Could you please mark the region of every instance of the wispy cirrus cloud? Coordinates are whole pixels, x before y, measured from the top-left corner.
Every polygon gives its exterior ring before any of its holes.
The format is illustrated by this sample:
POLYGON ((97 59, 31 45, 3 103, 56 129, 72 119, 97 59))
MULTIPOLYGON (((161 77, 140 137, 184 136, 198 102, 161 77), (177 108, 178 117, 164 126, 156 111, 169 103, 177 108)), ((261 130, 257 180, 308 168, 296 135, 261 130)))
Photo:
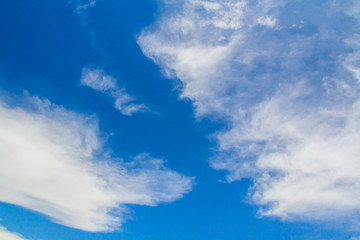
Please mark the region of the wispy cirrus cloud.
POLYGON ((252 178, 253 185, 249 192, 249 201, 260 206, 260 213, 264 216, 275 216, 285 219, 294 219, 328 221, 342 221, 357 224, 359 219, 360 174, 356 170, 360 163, 360 148, 357 143, 360 139, 359 82, 359 17, 355 14, 360 8, 355 1, 343 2, 325 1, 308 3, 297 1, 217 1, 183 0, 181 7, 168 3, 167 7, 177 13, 169 15, 165 13, 152 28, 143 31, 138 40, 144 54, 161 66, 167 76, 179 79, 183 84, 181 97, 192 99, 198 118, 211 116, 227 123, 227 127, 213 134, 218 143, 217 155, 209 162, 213 168, 229 171, 227 178, 229 182, 248 177, 252 178))
POLYGON ((0 239, 5 240, 27 240, 24 238, 19 234, 12 232, 9 231, 5 228, 1 226, 0 227, 0 239))
POLYGON ((68 2, 73 9, 75 14, 79 14, 79 15, 83 14, 89 9, 93 7, 95 7, 97 0, 68 0, 68 2))
POLYGON ((55 222, 70 227, 92 232, 103 231, 112 231, 118 229, 124 220, 127 204, 133 204, 155 206, 161 203, 175 201, 191 190, 194 179, 180 174, 165 167, 162 160, 153 158, 146 154, 141 154, 127 161, 113 157, 103 149, 97 122, 95 116, 85 116, 68 110, 36 97, 31 97, 26 102, 28 107, 11 107, 2 102, 0 104, 0 201, 20 206, 43 214, 51 218, 55 222))
POLYGON ((149 110, 145 104, 140 104, 136 103, 136 99, 130 95, 126 93, 124 88, 120 88, 117 86, 116 79, 112 76, 108 75, 101 69, 83 68, 81 79, 80 81, 81 85, 93 88, 95 90, 101 92, 114 98, 114 106, 123 114, 129 116, 137 112, 145 112, 149 110))
MULTIPOLYGON (((136 99, 132 96, 126 93, 125 89, 117 86, 116 78, 110 75, 107 75, 103 69, 97 68, 84 67, 82 70, 82 75, 80 81, 81 85, 90 87, 97 91, 101 92, 114 98, 114 105, 122 114, 130 116, 131 115, 138 112, 145 112, 149 111, 148 107, 145 104, 141 103, 140 104, 136 103, 136 99)), ((88 11, 96 6, 98 0, 69 0, 68 3, 72 8, 75 14, 79 15, 83 27, 86 27, 87 23, 87 19, 88 11)), ((97 42, 98 38, 96 33, 90 30, 89 29, 90 36, 94 47, 98 50, 100 54, 106 57, 106 55, 103 51, 100 46, 97 42)))

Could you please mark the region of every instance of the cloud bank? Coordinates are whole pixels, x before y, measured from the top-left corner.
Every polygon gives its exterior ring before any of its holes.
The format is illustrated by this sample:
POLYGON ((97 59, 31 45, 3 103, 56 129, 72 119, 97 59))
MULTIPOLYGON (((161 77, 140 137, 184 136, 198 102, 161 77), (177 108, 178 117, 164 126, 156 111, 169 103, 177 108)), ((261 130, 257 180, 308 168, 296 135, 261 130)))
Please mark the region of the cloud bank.
POLYGON ((119 228, 124 220, 127 204, 154 206, 164 202, 171 202, 183 197, 192 187, 193 179, 182 175, 165 167, 162 160, 152 158, 147 154, 142 154, 129 161, 114 158, 103 150, 96 119, 69 111, 48 101, 33 97, 28 105, 32 108, 11 107, 2 102, 0 104, 0 201, 20 206, 43 214, 50 217, 54 222, 70 227, 88 231, 111 231, 119 228))
POLYGON ((99 69, 83 68, 81 79, 80 81, 81 85, 86 86, 92 88, 97 91, 104 93, 112 97, 115 101, 114 106, 123 114, 129 116, 137 112, 141 112, 148 111, 148 109, 145 104, 139 104, 135 103, 136 99, 125 92, 125 88, 119 88, 116 83, 116 79, 111 76, 106 74, 103 70, 99 69))
POLYGON ((238 1, 234 0, 218 1, 184 0, 181 4, 165 3, 166 11, 152 27, 144 30, 137 40, 144 54, 157 63, 168 77, 180 80, 183 85, 181 97, 192 99, 198 119, 209 116, 228 124, 225 128, 213 134, 218 143, 217 154, 210 162, 212 168, 228 171, 227 178, 229 182, 246 178, 253 179, 253 185, 249 191, 249 201, 260 206, 259 213, 264 216, 275 216, 284 219, 294 219, 328 221, 343 219, 348 222, 358 222, 360 201, 360 146, 360 97, 359 93, 360 70, 359 17, 360 6, 357 2, 317 1, 313 2, 293 1, 238 1), (356 216, 350 221, 349 216, 356 216))

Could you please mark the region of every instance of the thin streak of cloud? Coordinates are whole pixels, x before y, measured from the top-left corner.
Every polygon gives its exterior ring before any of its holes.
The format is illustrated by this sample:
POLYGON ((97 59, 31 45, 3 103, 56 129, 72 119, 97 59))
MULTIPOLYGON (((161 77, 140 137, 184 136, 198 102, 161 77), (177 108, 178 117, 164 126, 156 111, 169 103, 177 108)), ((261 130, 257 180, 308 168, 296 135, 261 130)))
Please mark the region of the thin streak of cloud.
POLYGON ((136 99, 125 92, 125 88, 119 88, 117 85, 116 80, 113 76, 107 75, 102 69, 97 69, 83 68, 80 84, 84 86, 90 87, 97 91, 102 92, 114 98, 114 107, 118 109, 122 114, 130 116, 131 115, 138 112, 146 112, 149 110, 145 104, 140 104, 136 103, 136 99))
POLYGON ((73 7, 75 15, 76 14, 81 15, 85 13, 90 9, 90 8, 95 7, 97 0, 69 0, 68 3, 73 7))

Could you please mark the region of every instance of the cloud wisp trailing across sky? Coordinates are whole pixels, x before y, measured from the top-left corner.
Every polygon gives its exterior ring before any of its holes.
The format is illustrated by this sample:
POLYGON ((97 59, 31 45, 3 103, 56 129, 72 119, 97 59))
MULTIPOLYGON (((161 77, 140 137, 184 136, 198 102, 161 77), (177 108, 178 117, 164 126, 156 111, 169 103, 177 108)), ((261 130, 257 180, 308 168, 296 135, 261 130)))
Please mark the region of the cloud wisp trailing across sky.
MULTIPOLYGON (((125 92, 125 88, 120 88, 117 84, 117 79, 111 75, 107 75, 103 69, 98 68, 84 67, 82 70, 82 74, 80 84, 84 86, 90 87, 97 91, 107 95, 114 99, 114 105, 122 114, 130 116, 138 112, 148 112, 149 110, 145 104, 141 103, 140 104, 136 103, 136 99, 132 96, 125 92)), ((97 2, 96 0, 69 0, 68 3, 71 7, 76 15, 80 17, 82 25, 89 31, 93 45, 101 55, 106 58, 106 56, 98 42, 97 34, 93 31, 87 28, 87 18, 89 11, 96 6, 97 2)))
POLYGON ((138 112, 144 112, 149 110, 145 104, 139 104, 135 103, 136 99, 130 95, 126 93, 124 88, 120 88, 117 86, 116 79, 112 76, 108 75, 101 69, 83 68, 80 84, 94 89, 95 90, 101 92, 114 98, 114 107, 119 110, 122 114, 130 116, 131 115, 138 112))
POLYGON ((20 206, 43 214, 51 218, 55 222, 70 227, 92 232, 103 231, 112 231, 118 229, 124 220, 124 215, 127 211, 126 204, 133 204, 155 206, 164 202, 171 202, 180 198, 192 189, 193 179, 180 174, 165 167, 162 160, 152 158, 147 154, 141 154, 130 161, 115 158, 103 150, 101 139, 96 118, 69 111, 46 100, 41 100, 36 97, 30 97, 27 101, 27 107, 11 107, 2 102, 0 104, 0 201, 20 206))
POLYGON ((249 192, 249 200, 260 207, 259 213, 264 216, 275 216, 285 219, 300 219, 310 221, 345 221, 357 224, 359 220, 360 190, 360 174, 357 170, 360 166, 360 148, 358 144, 360 139, 360 84, 360 46, 358 41, 360 34, 360 20, 357 14, 360 8, 356 1, 339 2, 335 1, 237 1, 233 0, 219 1, 184 0, 180 6, 169 1, 164 6, 176 14, 166 13, 150 28, 143 31, 137 40, 144 54, 157 63, 168 77, 179 79, 183 85, 181 96, 192 100, 198 118, 210 116, 227 123, 227 127, 213 134, 218 144, 216 156, 209 162, 214 169, 229 171, 227 177, 228 182, 250 177, 254 183, 249 192), (355 217, 350 222, 349 216, 355 217))
POLYGON ((96 0, 68 0, 68 4, 73 8, 74 13, 80 15, 84 14, 91 8, 96 6, 96 0))

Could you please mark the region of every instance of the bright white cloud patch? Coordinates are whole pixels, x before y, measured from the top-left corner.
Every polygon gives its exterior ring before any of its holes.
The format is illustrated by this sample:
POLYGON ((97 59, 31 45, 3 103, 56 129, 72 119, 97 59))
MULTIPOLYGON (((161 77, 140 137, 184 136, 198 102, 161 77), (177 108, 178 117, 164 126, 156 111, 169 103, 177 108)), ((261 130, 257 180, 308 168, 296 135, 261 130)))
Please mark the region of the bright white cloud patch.
POLYGON ((163 202, 171 202, 180 198, 192 188, 192 179, 164 167, 162 160, 152 158, 146 154, 139 155, 130 162, 112 158, 102 150, 97 123, 95 119, 77 114, 66 110, 47 101, 42 101, 37 98, 33 98, 33 110, 9 107, 1 102, 0 107, 0 201, 21 206, 49 216, 54 221, 63 225, 88 231, 110 231, 118 228, 123 220, 122 215, 126 212, 125 204, 135 204, 153 206, 163 202))
POLYGON ((354 1, 343 2, 327 1, 308 2, 298 1, 208 1, 186 0, 176 14, 163 16, 150 30, 144 30, 137 41, 146 55, 160 65, 169 77, 178 78, 183 84, 182 97, 193 100, 198 118, 211 115, 227 123, 226 128, 214 134, 218 142, 218 155, 210 161, 213 168, 229 171, 228 182, 248 177, 253 179, 253 186, 248 192, 252 202, 261 206, 260 213, 285 218, 298 218, 308 220, 336 220, 342 217, 353 216, 351 222, 358 221, 360 201, 360 130, 359 41, 360 27, 358 15, 354 14, 360 6, 354 1))
POLYGON ((1 226, 0 227, 0 240, 27 240, 25 239, 20 235, 19 234, 8 231, 7 229, 1 226))
POLYGON ((80 82, 83 86, 87 86, 93 88, 93 89, 104 93, 114 98, 115 102, 114 105, 122 114, 127 115, 131 115, 137 112, 143 112, 148 110, 145 104, 139 104, 135 103, 136 99, 125 92, 125 89, 117 87, 116 80, 113 76, 107 75, 102 69, 96 69, 84 68, 82 72, 82 76, 80 82))

